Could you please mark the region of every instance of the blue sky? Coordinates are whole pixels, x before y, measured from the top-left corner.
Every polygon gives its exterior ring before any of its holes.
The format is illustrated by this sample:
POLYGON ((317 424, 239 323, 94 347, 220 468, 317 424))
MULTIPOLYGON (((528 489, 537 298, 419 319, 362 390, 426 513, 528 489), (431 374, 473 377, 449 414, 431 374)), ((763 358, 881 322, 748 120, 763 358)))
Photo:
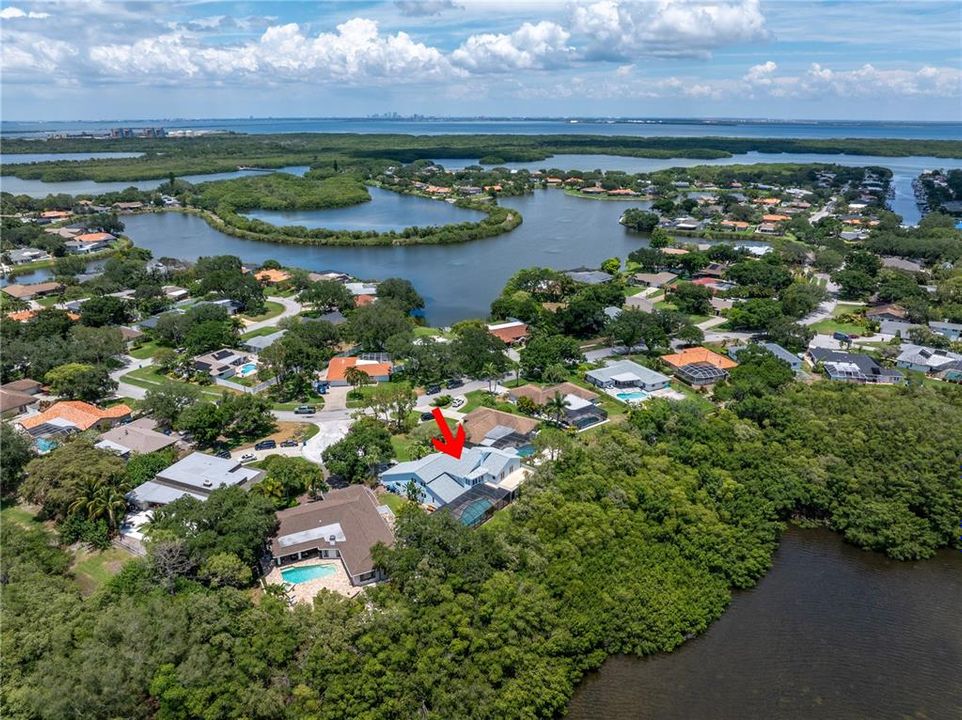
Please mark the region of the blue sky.
POLYGON ((436 115, 483 115, 751 117, 835 119, 962 120, 962 3, 955 0, 933 2, 710 0, 402 0, 379 2, 123 2, 64 0, 57 2, 0 2, 3 118, 9 120, 269 116, 351 116, 385 112, 436 115))

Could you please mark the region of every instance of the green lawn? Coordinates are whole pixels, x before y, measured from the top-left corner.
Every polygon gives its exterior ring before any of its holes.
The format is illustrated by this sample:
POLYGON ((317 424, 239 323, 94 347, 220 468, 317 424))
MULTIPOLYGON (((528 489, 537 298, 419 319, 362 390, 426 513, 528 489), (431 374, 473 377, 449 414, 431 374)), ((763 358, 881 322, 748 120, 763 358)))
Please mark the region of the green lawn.
POLYGON ((405 505, 409 502, 407 499, 396 494, 392 493, 383 493, 378 496, 378 501, 387 506, 395 513, 396 513, 405 505))
POLYGON ((443 335, 442 331, 438 328, 418 326, 414 328, 414 333, 415 337, 442 337, 443 335))
POLYGON ((225 388, 219 388, 215 386, 202 387, 196 384, 170 378, 157 372, 156 368, 152 366, 138 368, 122 376, 123 381, 133 385, 147 389, 151 389, 167 383, 171 383, 198 388, 203 396, 209 399, 220 399, 223 392, 229 391, 225 388))
POLYGON ((12 522, 28 528, 40 526, 32 512, 20 505, 10 505, 0 510, 0 523, 5 522, 12 522))
MULTIPOLYGON (((481 389, 469 392, 465 394, 466 400, 466 404, 459 408, 459 412, 467 413, 483 405, 482 400, 484 397, 490 395, 486 390, 481 389)), ((514 404, 510 403, 498 402, 493 408, 513 414, 520 414, 514 404)))
MULTIPOLYGON (((364 399, 347 399, 346 404, 347 408, 359 408, 365 406, 365 399, 370 397, 376 387, 391 387, 400 383, 382 382, 384 383, 365 385, 358 388, 364 399)), ((354 392, 354 388, 349 392, 354 392)))
POLYGON ((272 409, 278 411, 292 411, 302 405, 313 405, 318 410, 322 409, 325 402, 323 396, 317 395, 312 395, 305 401, 297 400, 273 404, 272 409))
POLYGON ((265 304, 266 308, 264 313, 255 316, 243 315, 239 316, 243 319, 255 322, 263 321, 280 315, 284 310, 284 306, 280 303, 270 301, 266 301, 265 304))
POLYGON ((275 326, 267 326, 269 327, 260 328, 240 335, 241 340, 248 340, 256 337, 268 335, 278 332, 278 328, 275 326))
POLYGON ((116 547, 111 547, 102 551, 91 551, 84 549, 77 552, 72 571, 84 595, 90 595, 118 572, 126 561, 132 558, 131 553, 116 547))
POLYGON ((842 332, 848 334, 862 335, 867 334, 868 330, 867 326, 860 324, 849 322, 842 322, 833 318, 827 318, 816 323, 810 326, 816 333, 823 334, 831 334, 835 332, 842 332))
POLYGON ((155 341, 150 340, 143 343, 138 347, 132 349, 128 352, 132 357, 142 360, 152 358, 160 347, 155 341))

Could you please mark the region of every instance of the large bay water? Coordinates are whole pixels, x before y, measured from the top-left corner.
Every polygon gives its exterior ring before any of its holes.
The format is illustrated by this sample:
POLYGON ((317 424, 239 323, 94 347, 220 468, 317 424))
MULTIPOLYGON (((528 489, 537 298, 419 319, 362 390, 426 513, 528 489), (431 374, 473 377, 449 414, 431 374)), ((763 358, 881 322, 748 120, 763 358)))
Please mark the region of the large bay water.
POLYGON ((102 134, 116 127, 144 128, 162 126, 169 130, 225 131, 256 134, 279 133, 396 133, 430 135, 453 134, 574 134, 657 136, 710 136, 792 138, 888 138, 959 139, 962 135, 962 122, 802 121, 762 120, 730 120, 687 118, 663 119, 603 119, 510 118, 506 119, 462 118, 385 119, 371 118, 236 118, 176 119, 139 119, 92 121, 2 121, 0 131, 4 137, 45 137, 55 133, 77 133, 102 134))
POLYGON ((24 164, 53 161, 78 161, 92 159, 118 159, 140 157, 144 153, 136 152, 75 152, 71 153, 40 153, 18 154, 0 154, 0 165, 13 164, 24 164))
POLYGON ((962 717, 962 553, 946 549, 928 561, 901 563, 848 546, 830 531, 791 530, 784 537, 771 570, 755 589, 737 594, 723 616, 704 634, 671 653, 643 659, 621 656, 612 658, 582 682, 570 705, 568 720, 682 720, 762 718, 773 720, 893 720, 906 718, 947 719, 962 717))

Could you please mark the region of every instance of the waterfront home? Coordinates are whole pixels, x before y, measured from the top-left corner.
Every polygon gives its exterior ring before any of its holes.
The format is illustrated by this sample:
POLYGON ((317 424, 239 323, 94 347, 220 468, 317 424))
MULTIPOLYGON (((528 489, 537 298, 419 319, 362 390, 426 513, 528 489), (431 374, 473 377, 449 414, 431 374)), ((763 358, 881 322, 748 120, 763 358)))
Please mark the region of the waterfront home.
POLYGON ((109 247, 116 237, 110 233, 104 232, 91 232, 77 235, 65 243, 67 251, 73 254, 87 254, 101 250, 109 247))
POLYGON ((355 296, 364 295, 377 296, 377 285, 369 283, 359 282, 347 282, 343 284, 355 296))
POLYGON ((721 370, 727 370, 737 366, 736 362, 729 358, 703 347, 684 348, 681 352, 660 356, 664 362, 676 370, 691 364, 709 364, 721 370))
POLYGON ((658 288, 670 284, 676 280, 678 276, 672 272, 663 271, 656 273, 636 273, 630 277, 633 284, 651 288, 658 288))
POLYGON ((895 361, 898 368, 914 370, 930 374, 935 374, 950 366, 955 367, 962 359, 962 355, 948 350, 934 348, 907 343, 903 343, 900 348, 900 353, 895 361))
POLYGON ((946 321, 930 321, 928 324, 930 330, 935 333, 941 335, 954 342, 959 340, 962 335, 962 324, 958 323, 953 323, 946 321))
POLYGON ((670 383, 670 378, 660 373, 629 360, 609 362, 605 367, 588 371, 585 375, 585 379, 590 383, 603 389, 628 388, 635 388, 649 392, 666 388, 670 383))
MULTIPOLYGON (((800 357, 792 353, 778 344, 771 342, 763 342, 756 345, 768 351, 778 359, 785 363, 796 373, 800 372, 803 367, 803 363, 800 357)), ((737 362, 739 354, 745 350, 747 346, 734 346, 728 349, 728 353, 731 358, 737 362)))
POLYGON ((467 442, 472 445, 490 447, 499 449, 516 448, 529 444, 539 424, 538 420, 485 407, 480 407, 465 415, 462 421, 465 430, 467 442))
POLYGON ((808 350, 808 355, 813 365, 821 365, 827 377, 834 381, 862 384, 900 384, 904 382, 904 376, 899 370, 882 367, 872 358, 868 355, 844 352, 826 348, 815 347, 808 350))
POLYGON ((196 371, 208 374, 214 378, 226 379, 243 372, 246 366, 254 365, 256 359, 251 356, 240 351, 226 348, 221 349, 193 357, 193 366, 196 371))
POLYGON ((111 206, 120 212, 136 212, 142 210, 146 207, 144 203, 139 201, 134 201, 130 202, 116 202, 111 206))
POLYGON ((131 408, 124 404, 120 404, 104 409, 82 401, 58 401, 44 411, 20 418, 17 423, 21 430, 35 438, 41 438, 68 434, 95 428, 105 430, 115 426, 130 418, 131 408))
POLYGON ((521 321, 514 320, 505 322, 490 324, 487 325, 488 332, 510 346, 523 344, 529 336, 529 330, 527 325, 521 321))
POLYGON ((165 449, 175 444, 179 439, 179 435, 162 433, 155 430, 156 422, 149 418, 142 418, 111 428, 100 435, 96 447, 113 452, 125 458, 133 454, 146 454, 165 449))
POLYGON ((393 371, 393 366, 392 362, 356 357, 338 357, 331 358, 325 373, 322 374, 324 379, 332 386, 349 386, 346 377, 348 368, 356 368, 367 375, 375 382, 388 382, 393 371))
POLYGON ((60 292, 64 287, 61 283, 50 281, 31 284, 19 284, 15 283, 3 287, 2 291, 8 295, 23 300, 30 300, 40 297, 46 296, 60 292))
POLYGON ((521 457, 514 452, 487 447, 474 447, 464 449, 459 459, 443 453, 434 453, 418 460, 400 463, 380 473, 380 483, 388 489, 403 496, 406 492, 410 483, 422 493, 422 504, 432 508, 439 508, 456 500, 472 487, 486 483, 496 486, 521 468, 521 457))
POLYGON ((33 262, 52 259, 50 254, 43 250, 35 248, 26 247, 24 248, 17 248, 6 251, 3 254, 9 258, 9 262, 13 265, 21 265, 33 262))
POLYGON ((42 224, 67 220, 72 217, 73 213, 67 210, 47 210, 39 213, 38 218, 38 222, 42 224))
POLYGON ((362 586, 384 579, 383 571, 375 566, 370 550, 379 543, 390 548, 394 541, 391 525, 393 514, 387 506, 379 504, 373 492, 363 485, 352 485, 325 493, 322 499, 277 512, 278 530, 270 542, 273 564, 281 566, 310 558, 339 560, 353 586, 362 586))
POLYGON ((887 320, 892 321, 903 321, 908 317, 908 313, 905 308, 897 304, 886 304, 873 307, 867 309, 865 315, 868 320, 877 321, 887 320))
POLYGON ((189 496, 204 501, 217 488, 239 486, 246 490, 261 480, 265 474, 265 471, 244 467, 238 460, 226 459, 199 452, 194 452, 156 474, 154 478, 141 484, 128 493, 126 497, 133 504, 144 509, 168 504, 182 497, 189 496))
POLYGON ((599 270, 573 270, 562 273, 576 282, 591 285, 603 284, 613 280, 613 275, 599 270))

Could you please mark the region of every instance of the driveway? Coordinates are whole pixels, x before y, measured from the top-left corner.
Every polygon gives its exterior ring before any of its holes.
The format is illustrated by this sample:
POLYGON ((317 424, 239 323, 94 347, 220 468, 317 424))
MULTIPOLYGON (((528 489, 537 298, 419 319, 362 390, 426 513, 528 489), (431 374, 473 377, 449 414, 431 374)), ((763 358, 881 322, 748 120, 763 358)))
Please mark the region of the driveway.
POLYGON ((123 381, 121 377, 135 369, 149 366, 153 364, 153 360, 149 358, 143 360, 139 360, 128 355, 124 355, 120 359, 124 364, 122 368, 113 371, 109 373, 110 377, 119 384, 116 391, 117 396, 132 398, 138 400, 144 399, 146 395, 146 389, 123 381))
POLYGON ((352 418, 348 415, 342 418, 336 417, 314 422, 319 428, 319 432, 307 441, 300 449, 301 455, 314 463, 322 464, 322 453, 326 448, 342 439, 347 433, 352 423, 352 418))
POLYGON ((265 299, 269 301, 278 303, 284 306, 284 310, 277 316, 262 321, 245 323, 243 332, 247 333, 268 327, 276 327, 282 319, 294 316, 300 313, 302 309, 302 305, 293 299, 276 296, 272 296, 265 299))

